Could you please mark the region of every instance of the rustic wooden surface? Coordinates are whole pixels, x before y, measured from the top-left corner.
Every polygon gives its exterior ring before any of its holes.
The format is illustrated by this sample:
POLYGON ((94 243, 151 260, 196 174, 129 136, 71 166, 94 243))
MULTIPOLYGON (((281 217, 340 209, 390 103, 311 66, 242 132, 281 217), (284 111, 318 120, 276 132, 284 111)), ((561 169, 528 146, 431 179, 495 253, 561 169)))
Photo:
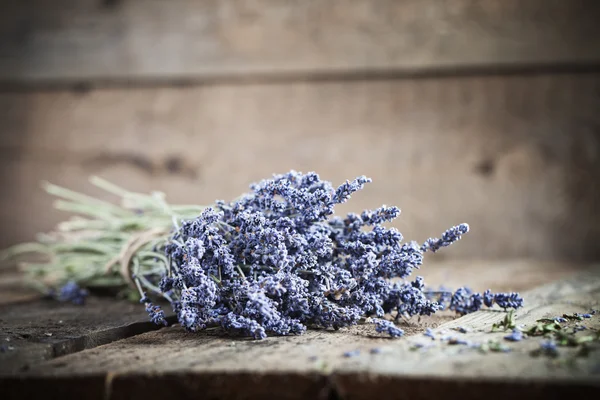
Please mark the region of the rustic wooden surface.
POLYGON ((600 113, 600 77, 599 73, 496 76, 403 80, 312 82, 96 90, 0 93, 0 187, 0 247, 34 238, 35 233, 50 229, 67 215, 51 209, 52 199, 42 194, 38 185, 42 179, 97 195, 86 179, 94 173, 136 191, 163 190, 171 202, 207 204, 217 199, 231 199, 246 191, 249 183, 287 170, 315 171, 337 184, 364 173, 375 181, 338 209, 340 213, 378 207, 383 203, 399 206, 403 212, 395 224, 406 238, 422 241, 459 222, 470 222, 472 229, 469 239, 439 257, 506 259, 517 257, 571 260, 597 260, 600 255, 600 213, 596 212, 600 196, 600 113))
POLYGON ((115 301, 110 299, 91 297, 86 306, 62 304, 49 300, 32 300, 9 304, 0 305, 0 345, 3 349, 0 353, 0 374, 12 371, 25 371, 31 366, 48 359, 94 347, 158 328, 149 322, 143 306, 124 301, 115 301))
MULTIPOLYGON (((511 353, 480 353, 464 346, 452 346, 431 340, 421 334, 426 327, 463 339, 481 343, 491 339, 501 339, 506 333, 490 333, 491 325, 503 318, 503 312, 483 311, 457 319, 449 314, 409 322, 404 328, 408 336, 394 341, 376 333, 371 326, 359 326, 338 331, 312 330, 301 336, 273 337, 260 341, 225 336, 218 330, 190 334, 176 326, 145 333, 49 361, 33 363, 26 370, 14 371, 0 379, 0 390, 10 398, 29 398, 41 393, 66 399, 82 397, 107 399, 179 397, 184 398, 260 398, 266 396, 281 398, 337 398, 341 399, 394 398, 404 395, 414 398, 476 398, 486 391, 492 399, 508 396, 518 398, 558 398, 568 393, 573 396, 587 394, 600 389, 597 378, 600 373, 600 349, 570 364, 530 356, 529 351, 539 346, 537 338, 530 338, 518 343, 504 342, 513 349, 511 353), (409 350, 417 342, 430 346, 417 352, 409 350), (347 358, 342 353, 359 349, 359 356, 347 358), (460 325, 470 331, 464 334, 451 330, 460 325), (379 348, 379 354, 371 353, 372 348, 379 348)), ((430 264, 429 274, 423 273, 431 283, 469 282, 476 290, 490 286, 496 290, 512 290, 560 279, 525 293, 526 307, 517 312, 517 324, 530 325, 540 318, 575 312, 585 312, 600 306, 600 267, 517 261, 510 263, 472 263, 462 269, 447 263, 430 264), (453 271, 451 280, 446 278, 449 268, 453 271)), ((600 318, 597 314, 593 319, 581 322, 592 332, 600 327, 600 318)), ((23 313, 22 322, 27 320, 24 309, 14 308, 8 321, 23 313)), ((107 308, 103 318, 109 315, 113 322, 118 312, 107 308)), ((563 361, 572 354, 560 348, 563 361)))
POLYGON ((130 1, 63 0, 50 2, 30 0, 1 2, 0 10, 0 81, 30 83, 38 82, 119 81, 124 82, 249 77, 328 76, 397 73, 442 73, 446 71, 522 69, 544 65, 554 69, 569 65, 600 64, 600 51, 595 39, 600 36, 600 7, 595 0, 550 1, 546 0, 455 0, 441 2, 437 0, 311 1, 260 0, 256 1, 130 1))

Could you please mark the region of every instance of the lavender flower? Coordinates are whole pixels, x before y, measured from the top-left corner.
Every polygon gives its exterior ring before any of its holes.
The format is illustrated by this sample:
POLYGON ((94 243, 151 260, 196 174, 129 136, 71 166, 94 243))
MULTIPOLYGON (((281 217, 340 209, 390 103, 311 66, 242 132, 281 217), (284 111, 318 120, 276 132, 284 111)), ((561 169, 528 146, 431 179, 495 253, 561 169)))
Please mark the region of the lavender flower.
POLYGON ((168 325, 167 321, 166 321, 164 312, 159 305, 154 305, 150 302, 145 302, 145 306, 146 312, 148 312, 151 322, 152 322, 158 325, 168 325))
POLYGON ((427 239, 423 245, 420 247, 423 252, 429 251, 434 252, 438 251, 441 247, 445 247, 459 240, 461 236, 469 231, 469 225, 465 223, 458 225, 453 227, 444 232, 441 239, 435 238, 431 238, 427 239))
POLYGON ((523 306, 523 300, 518 293, 498 293, 494 294, 488 289, 482 294, 474 292, 468 288, 464 287, 458 289, 452 296, 450 302, 450 309, 453 310, 462 315, 474 312, 480 310, 483 304, 490 308, 494 303, 505 309, 511 308, 516 309, 523 306))
POLYGON ((380 333, 386 333, 392 337, 399 337, 403 335, 404 331, 396 326, 393 322, 381 319, 374 319, 376 326, 376 331, 380 333))
POLYGON ((558 350, 557 346, 555 342, 551 340, 545 340, 540 342, 540 349, 542 353, 552 356, 557 356, 558 354, 558 350))
MULTIPOLYGON (((423 247, 415 242, 402 243, 404 237, 394 228, 386 228, 382 224, 396 218, 400 212, 399 208, 386 206, 356 214, 352 213, 343 218, 333 216, 335 205, 345 202, 371 179, 362 176, 336 187, 313 173, 304 174, 293 171, 251 185, 251 191, 231 202, 218 201, 192 220, 184 221, 172 235, 166 250, 170 271, 160 280, 159 289, 168 294, 180 324, 192 332, 211 326, 220 326, 229 332, 261 339, 269 334, 286 335, 303 333, 308 326, 337 329, 355 324, 365 317, 375 317, 376 330, 394 337, 401 336, 404 332, 392 322, 381 318, 387 313, 396 318, 418 315, 431 315, 443 307, 441 300, 451 300, 455 311, 465 313, 479 309, 483 302, 481 295, 469 292, 435 298, 427 294, 423 278, 406 279, 423 264, 423 252, 436 251, 458 240, 468 229, 468 225, 461 224, 445 232, 440 239, 429 239, 423 247)), ((508 296, 491 298, 494 303, 519 306, 517 300, 508 296)), ((153 320, 162 323, 165 315, 150 305, 149 312, 153 320)))
POLYGON ((510 341, 516 342, 517 341, 521 341, 524 337, 523 333, 519 330, 517 329, 513 329, 512 333, 508 335, 504 336, 504 339, 510 341))
POLYGON ((58 300, 62 302, 70 302, 77 305, 83 305, 88 294, 87 290, 80 287, 77 283, 73 281, 69 281, 59 289, 58 293, 54 294, 54 297, 58 300))
POLYGON ((352 351, 348 351, 344 353, 343 352, 343 356, 347 358, 355 357, 360 355, 360 351, 358 350, 350 350, 352 351))
POLYGON ((514 309, 519 308, 523 306, 523 298, 517 293, 499 293, 494 296, 494 302, 504 309, 512 308, 514 309))
POLYGON ((423 335, 429 337, 433 340, 435 340, 435 335, 433 331, 429 328, 427 328, 423 335))

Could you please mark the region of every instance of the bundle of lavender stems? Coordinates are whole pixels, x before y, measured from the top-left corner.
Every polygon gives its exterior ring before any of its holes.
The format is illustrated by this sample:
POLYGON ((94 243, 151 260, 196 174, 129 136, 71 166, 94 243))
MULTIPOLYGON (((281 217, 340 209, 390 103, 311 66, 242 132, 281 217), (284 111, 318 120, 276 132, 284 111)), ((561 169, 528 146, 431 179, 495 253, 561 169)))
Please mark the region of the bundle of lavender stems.
POLYGON ((397 338, 404 333, 398 324, 402 319, 431 314, 448 308, 459 314, 474 312, 485 306, 516 309, 524 304, 518 293, 476 293, 464 286, 453 292, 428 291, 421 276, 411 279, 412 273, 422 265, 424 253, 437 251, 457 241, 470 230, 466 223, 451 227, 438 238, 430 238, 423 243, 405 242, 397 229, 383 225, 399 216, 399 208, 386 206, 340 217, 334 215, 335 206, 344 202, 371 180, 363 175, 336 188, 313 172, 305 174, 293 171, 251 185, 249 192, 230 202, 217 201, 211 206, 168 205, 162 193, 143 194, 130 192, 97 177, 90 178, 92 183, 122 199, 119 206, 48 184, 45 190, 60 198, 54 206, 78 215, 58 225, 56 231, 39 237, 37 242, 13 247, 4 253, 4 257, 13 257, 33 252, 48 257, 44 262, 23 264, 29 283, 58 300, 83 303, 88 289, 112 287, 144 304, 152 322, 167 325, 165 314, 157 300, 163 299, 169 302, 180 324, 191 332, 219 326, 227 332, 262 339, 269 334, 279 335, 300 334, 310 327, 338 329, 364 322, 374 323, 377 331, 397 338))

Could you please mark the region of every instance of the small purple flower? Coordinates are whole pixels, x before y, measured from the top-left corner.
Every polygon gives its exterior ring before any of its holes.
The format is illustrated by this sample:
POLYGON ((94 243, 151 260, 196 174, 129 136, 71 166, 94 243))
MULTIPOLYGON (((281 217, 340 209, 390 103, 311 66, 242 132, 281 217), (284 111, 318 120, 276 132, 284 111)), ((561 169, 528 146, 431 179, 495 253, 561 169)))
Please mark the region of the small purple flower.
POLYGON ((554 356, 558 355, 558 350, 557 346, 555 342, 551 340, 544 340, 540 342, 540 348, 542 352, 548 355, 554 356))
POLYGON ((513 329, 512 333, 505 336, 504 337, 505 340, 514 342, 521 341, 524 337, 523 333, 519 330, 517 329, 513 329))
POLYGON ((422 334, 425 336, 429 337, 433 340, 435 340, 435 335, 433 331, 429 328, 426 328, 426 331, 422 334))
POLYGON ((453 227, 444 232, 441 239, 435 238, 428 238, 425 242, 421 247, 422 252, 430 251, 436 253, 441 247, 445 247, 459 240, 463 234, 466 234, 469 230, 469 225, 465 223, 461 224, 453 227))
POLYGON ((567 321, 568 320, 562 317, 555 317, 554 320, 555 321, 559 323, 566 323, 567 321))
POLYGON ((154 305, 150 302, 146 302, 145 305, 146 312, 148 312, 151 322, 152 322, 157 325, 168 325, 167 321, 166 321, 164 312, 159 305, 154 305))
POLYGON ((386 333, 392 337, 399 337, 403 335, 404 331, 396 326, 393 322, 381 319, 375 319, 373 320, 376 325, 376 331, 380 333, 386 333))
POLYGON ((355 350, 353 350, 345 352, 343 354, 344 357, 347 358, 355 357, 360 355, 360 351, 357 349, 355 350))
POLYGON ((351 182, 347 181, 343 184, 338 187, 333 198, 333 203, 344 203, 350 198, 351 194, 363 188, 365 184, 371 182, 371 179, 364 176, 360 176, 351 182))
POLYGON ((593 316, 592 315, 588 313, 583 313, 585 314, 578 314, 578 316, 580 316, 584 318, 589 319, 593 316))
POLYGON ((74 281, 69 281, 59 289, 58 293, 55 296, 59 301, 64 302, 70 302, 77 305, 83 305, 88 294, 87 290, 82 288, 74 281))

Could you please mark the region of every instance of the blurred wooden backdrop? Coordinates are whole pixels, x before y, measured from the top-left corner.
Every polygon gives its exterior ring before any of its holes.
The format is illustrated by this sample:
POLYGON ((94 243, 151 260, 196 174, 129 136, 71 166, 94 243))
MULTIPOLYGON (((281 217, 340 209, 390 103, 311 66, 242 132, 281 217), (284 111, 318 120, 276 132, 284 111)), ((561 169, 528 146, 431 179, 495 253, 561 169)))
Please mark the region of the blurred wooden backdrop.
POLYGON ((93 173, 138 191, 163 190, 172 202, 205 203, 237 196, 251 182, 288 169, 314 170, 335 183, 365 173, 375 181, 340 211, 396 204, 404 211, 396 224, 406 237, 421 240, 459 222, 470 222, 474 233, 445 255, 454 258, 498 258, 531 257, 544 259, 597 260, 600 256, 600 52, 600 2, 593 0, 347 0, 256 0, 252 1, 116 0, 11 0, 0 3, 0 247, 33 238, 36 232, 50 229, 63 215, 50 209, 51 200, 39 190, 39 181, 46 180, 97 194, 85 181, 93 173))

